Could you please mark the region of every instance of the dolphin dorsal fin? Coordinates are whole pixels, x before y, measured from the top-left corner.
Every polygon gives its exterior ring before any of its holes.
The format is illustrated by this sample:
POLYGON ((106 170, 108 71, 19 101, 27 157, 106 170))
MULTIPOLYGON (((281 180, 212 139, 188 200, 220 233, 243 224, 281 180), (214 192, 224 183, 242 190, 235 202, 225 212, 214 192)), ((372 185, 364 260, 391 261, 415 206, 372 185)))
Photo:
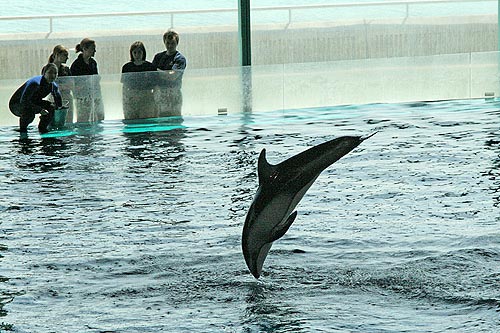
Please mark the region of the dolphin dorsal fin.
POLYGON ((259 184, 263 184, 265 181, 271 177, 275 170, 275 166, 272 165, 267 162, 266 155, 266 151, 264 147, 261 152, 259 156, 258 163, 258 172, 259 184))

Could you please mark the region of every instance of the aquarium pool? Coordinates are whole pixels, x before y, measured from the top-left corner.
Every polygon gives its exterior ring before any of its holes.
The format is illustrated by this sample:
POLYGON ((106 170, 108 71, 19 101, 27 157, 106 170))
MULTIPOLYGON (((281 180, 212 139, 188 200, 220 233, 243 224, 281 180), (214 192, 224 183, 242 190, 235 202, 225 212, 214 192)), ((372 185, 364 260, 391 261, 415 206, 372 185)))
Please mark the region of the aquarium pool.
POLYGON ((0 332, 428 332, 497 332, 500 320, 500 102, 479 100, 422 103, 358 105, 219 116, 152 120, 128 124, 115 120, 40 136, 33 127, 26 138, 20 138, 13 125, 0 127, 0 332), (266 148, 269 163, 277 163, 310 147, 341 135, 365 135, 378 133, 322 173, 297 207, 298 217, 288 233, 274 244, 265 263, 262 278, 256 281, 246 268, 240 246, 243 222, 257 187, 256 160, 262 148, 266 148))

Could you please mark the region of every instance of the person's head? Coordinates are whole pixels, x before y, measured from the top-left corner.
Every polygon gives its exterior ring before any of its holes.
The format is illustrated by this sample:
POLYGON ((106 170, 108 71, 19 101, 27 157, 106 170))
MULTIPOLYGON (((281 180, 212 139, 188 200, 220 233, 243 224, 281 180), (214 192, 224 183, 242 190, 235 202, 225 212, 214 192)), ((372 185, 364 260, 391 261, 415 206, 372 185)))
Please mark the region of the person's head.
POLYGON ((177 32, 173 30, 169 30, 163 34, 163 41, 165 45, 168 54, 172 54, 176 51, 178 43, 179 43, 179 36, 177 32))
POLYGON ((146 58, 146 51, 145 47, 143 43, 139 41, 136 41, 131 45, 130 50, 130 57, 131 61, 142 60, 143 62, 146 58))
POLYGON ((81 51, 84 57, 85 58, 89 58, 95 55, 96 49, 96 45, 94 40, 88 38, 84 38, 80 43, 75 46, 75 49, 77 53, 81 51))
POLYGON ((57 77, 58 73, 58 70, 57 65, 56 65, 53 63, 49 63, 43 67, 42 70, 42 74, 46 80, 50 83, 54 82, 57 77))
POLYGON ((48 62, 51 63, 55 63, 59 64, 66 63, 67 60, 69 55, 68 49, 62 45, 56 45, 53 50, 52 54, 49 57, 48 62))

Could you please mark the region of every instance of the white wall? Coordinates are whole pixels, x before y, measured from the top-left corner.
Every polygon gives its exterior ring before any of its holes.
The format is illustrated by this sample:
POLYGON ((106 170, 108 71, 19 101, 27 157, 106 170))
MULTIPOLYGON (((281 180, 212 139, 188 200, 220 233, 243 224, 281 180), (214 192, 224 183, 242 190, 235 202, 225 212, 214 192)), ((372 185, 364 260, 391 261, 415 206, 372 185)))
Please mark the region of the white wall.
MULTIPOLYGON (((336 23, 316 23, 306 24, 254 26, 252 34, 252 64, 263 65, 397 57, 409 57, 430 55, 498 51, 497 23, 496 15, 450 18, 415 19, 403 21, 387 20, 356 21, 336 23)), ((40 69, 46 62, 54 46, 60 43, 71 49, 85 37, 90 37, 96 40, 97 46, 96 58, 101 74, 113 74, 120 73, 122 65, 129 60, 129 48, 132 43, 138 40, 145 42, 149 61, 157 52, 165 50, 162 41, 163 30, 79 32, 74 33, 32 34, 0 36, 0 79, 9 79, 26 78, 39 73, 40 69)), ((179 50, 187 57, 189 69, 235 67, 239 66, 237 28, 233 26, 198 28, 181 28, 179 50)), ((69 63, 77 56, 71 51, 69 63)))

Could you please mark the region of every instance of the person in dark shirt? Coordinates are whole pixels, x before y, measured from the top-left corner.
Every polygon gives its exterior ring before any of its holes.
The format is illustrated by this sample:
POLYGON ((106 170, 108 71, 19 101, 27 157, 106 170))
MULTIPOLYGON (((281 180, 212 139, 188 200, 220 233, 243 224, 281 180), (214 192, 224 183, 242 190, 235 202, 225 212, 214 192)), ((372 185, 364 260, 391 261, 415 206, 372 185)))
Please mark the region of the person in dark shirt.
POLYGON ((69 56, 69 52, 67 48, 62 45, 56 45, 53 50, 52 54, 49 56, 48 63, 54 63, 58 68, 58 77, 56 81, 63 99, 64 103, 68 105, 67 109, 55 110, 54 118, 51 124, 51 127, 56 128, 62 128, 67 123, 73 123, 73 100, 72 91, 74 87, 71 70, 66 64, 69 56))
POLYGON ((20 117, 19 124, 21 133, 27 133, 28 126, 35 118, 36 114, 41 114, 38 128, 41 133, 46 133, 53 118, 55 109, 62 107, 62 98, 57 83, 54 82, 58 74, 57 66, 52 63, 48 63, 42 70, 43 75, 32 77, 17 89, 9 101, 9 108, 14 115, 20 117), (46 99, 50 94, 54 102, 46 99))
POLYGON ((178 33, 173 30, 169 30, 163 34, 163 41, 167 50, 156 54, 152 63, 158 70, 158 85, 155 91, 155 99, 160 117, 171 116, 180 116, 182 107, 182 77, 187 64, 186 58, 177 50, 179 39, 178 33))
POLYGON ((71 71, 74 76, 89 75, 98 75, 98 69, 96 60, 92 57, 96 54, 96 46, 95 41, 88 38, 84 38, 80 43, 76 45, 75 50, 78 53, 80 53, 77 58, 73 62, 71 66, 71 71))
POLYGON ((143 42, 137 41, 132 44, 130 48, 130 61, 123 65, 121 79, 123 86, 122 94, 124 118, 127 119, 150 118, 157 117, 156 107, 154 103, 153 88, 155 84, 156 68, 152 63, 146 60, 146 50, 143 42))
POLYGON ((77 111, 77 122, 90 122, 104 120, 104 107, 103 107, 97 63, 93 57, 96 52, 96 46, 95 41, 85 37, 75 48, 76 52, 80 53, 71 66, 71 72, 73 76, 83 76, 75 80, 75 88, 74 92, 75 96, 77 111))

